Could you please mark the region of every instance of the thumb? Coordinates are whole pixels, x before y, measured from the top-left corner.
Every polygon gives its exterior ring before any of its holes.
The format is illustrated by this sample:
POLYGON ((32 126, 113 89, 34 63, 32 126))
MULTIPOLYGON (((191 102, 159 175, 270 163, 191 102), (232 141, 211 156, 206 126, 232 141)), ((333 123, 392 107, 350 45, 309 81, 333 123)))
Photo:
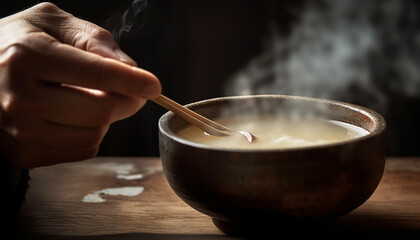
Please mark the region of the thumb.
POLYGON ((67 32, 61 42, 72 45, 83 50, 97 54, 104 57, 112 58, 133 66, 137 66, 136 62, 120 49, 110 32, 92 23, 74 17, 70 17, 69 22, 71 28, 67 29, 67 32))
MULTIPOLYGON (((137 64, 134 60, 121 50, 116 42, 110 33, 106 30, 97 26, 92 26, 92 29, 86 31, 86 27, 81 27, 85 31, 74 29, 72 29, 72 32, 75 33, 71 40, 73 40, 72 45, 86 51, 97 54, 104 57, 112 58, 132 66, 137 66, 137 64)), ((74 21, 83 21, 78 19, 77 19, 74 21)), ((85 22, 81 24, 86 24, 85 22)))

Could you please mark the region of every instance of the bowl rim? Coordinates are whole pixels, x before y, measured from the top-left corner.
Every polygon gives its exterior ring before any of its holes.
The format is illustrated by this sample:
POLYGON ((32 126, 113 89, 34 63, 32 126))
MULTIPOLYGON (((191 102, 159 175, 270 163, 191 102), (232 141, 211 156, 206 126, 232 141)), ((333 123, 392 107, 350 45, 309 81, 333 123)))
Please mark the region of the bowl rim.
POLYGON ((343 141, 331 143, 316 145, 299 147, 279 148, 253 149, 241 148, 227 148, 210 146, 205 144, 198 143, 178 137, 174 132, 171 133, 166 131, 163 126, 164 122, 168 122, 170 118, 174 117, 175 115, 171 110, 165 113, 159 118, 158 127, 159 132, 171 140, 191 147, 221 152, 241 152, 245 153, 254 152, 288 152, 338 147, 358 142, 375 137, 385 132, 386 126, 386 122, 383 116, 377 112, 373 110, 363 106, 342 101, 321 98, 301 96, 277 94, 257 94, 255 95, 227 96, 206 99, 183 105, 188 108, 198 105, 227 100, 247 99, 258 98, 280 98, 293 100, 308 101, 337 105, 360 113, 369 118, 375 124, 376 128, 367 135, 343 141))

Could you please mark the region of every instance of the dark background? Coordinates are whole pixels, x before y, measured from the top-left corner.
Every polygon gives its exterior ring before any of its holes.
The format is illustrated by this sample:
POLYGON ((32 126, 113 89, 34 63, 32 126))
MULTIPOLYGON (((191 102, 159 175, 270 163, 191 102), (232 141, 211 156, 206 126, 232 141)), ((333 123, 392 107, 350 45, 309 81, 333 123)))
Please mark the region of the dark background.
MULTIPOLYGON (((251 58, 261 53, 264 41, 270 36, 269 22, 275 22, 279 34, 288 35, 295 22, 299 20, 301 11, 305 6, 306 1, 283 1, 269 0, 263 1, 215 0, 211 1, 163 0, 149 0, 147 10, 138 17, 142 27, 141 31, 122 37, 119 41, 121 48, 127 53, 143 68, 152 72, 161 80, 164 94, 182 104, 224 95, 224 82, 247 64, 251 58)), ((145 107, 132 117, 113 124, 102 143, 99 155, 138 156, 158 156, 158 138, 157 122, 165 110, 149 101, 145 107)), ((384 115, 388 124, 389 146, 389 155, 408 156, 420 156, 420 150, 418 136, 420 132, 419 121, 419 97, 413 95, 409 97, 390 91, 388 95, 391 101, 386 111, 375 109, 384 115)), ((51 1, 64 10, 76 16, 112 30, 114 21, 133 1, 101 1, 75 0, 69 1, 51 1)), ((2 17, 34 5, 37 1, 15 1, 0 9, 2 17)), ((354 103, 362 105, 369 105, 356 97, 354 103)))

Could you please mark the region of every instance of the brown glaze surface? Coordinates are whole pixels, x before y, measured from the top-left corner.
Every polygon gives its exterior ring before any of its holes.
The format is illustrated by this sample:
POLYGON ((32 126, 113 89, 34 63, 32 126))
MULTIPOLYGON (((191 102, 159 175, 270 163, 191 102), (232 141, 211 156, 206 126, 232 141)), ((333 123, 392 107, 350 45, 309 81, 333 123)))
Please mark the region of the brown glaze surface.
POLYGON ((291 110, 310 111, 318 117, 347 122, 363 128, 371 132, 368 136, 339 143, 312 147, 277 150, 234 150, 205 147, 177 138, 175 132, 188 124, 171 113, 165 114, 159 122, 160 152, 165 175, 174 192, 193 208, 212 217, 217 227, 226 232, 237 232, 252 226, 275 222, 329 219, 342 215, 358 207, 368 199, 376 188, 383 174, 386 155, 385 128, 385 120, 375 112, 359 106, 327 100, 299 97, 270 95, 266 96, 234 97, 209 100, 189 105, 190 108, 209 118, 215 117, 227 107, 232 106, 242 107, 250 104, 264 112, 264 107, 268 101, 286 114, 291 110))

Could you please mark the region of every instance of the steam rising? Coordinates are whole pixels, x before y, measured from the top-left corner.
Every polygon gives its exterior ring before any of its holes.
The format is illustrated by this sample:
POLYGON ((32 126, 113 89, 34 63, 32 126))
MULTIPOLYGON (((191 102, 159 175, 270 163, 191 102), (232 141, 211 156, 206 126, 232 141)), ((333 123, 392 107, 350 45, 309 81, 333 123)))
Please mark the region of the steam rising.
POLYGON ((148 4, 147 0, 133 0, 131 4, 128 8, 121 12, 117 12, 105 21, 103 25, 108 26, 108 29, 116 40, 118 42, 128 39, 132 38, 134 36, 142 29, 144 22, 142 18, 145 15, 141 14, 147 9, 148 4))
POLYGON ((408 96, 414 96, 420 92, 420 28, 414 23, 419 22, 418 13, 412 2, 393 0, 378 1, 370 0, 357 0, 353 1, 341 0, 324 0, 322 1, 311 1, 301 13, 301 17, 289 36, 282 36, 276 30, 275 24, 271 25, 271 39, 264 52, 250 61, 248 65, 233 76, 228 83, 226 94, 231 95, 266 94, 286 94, 336 99, 365 105, 383 113, 387 108, 389 102, 386 92, 408 96))

